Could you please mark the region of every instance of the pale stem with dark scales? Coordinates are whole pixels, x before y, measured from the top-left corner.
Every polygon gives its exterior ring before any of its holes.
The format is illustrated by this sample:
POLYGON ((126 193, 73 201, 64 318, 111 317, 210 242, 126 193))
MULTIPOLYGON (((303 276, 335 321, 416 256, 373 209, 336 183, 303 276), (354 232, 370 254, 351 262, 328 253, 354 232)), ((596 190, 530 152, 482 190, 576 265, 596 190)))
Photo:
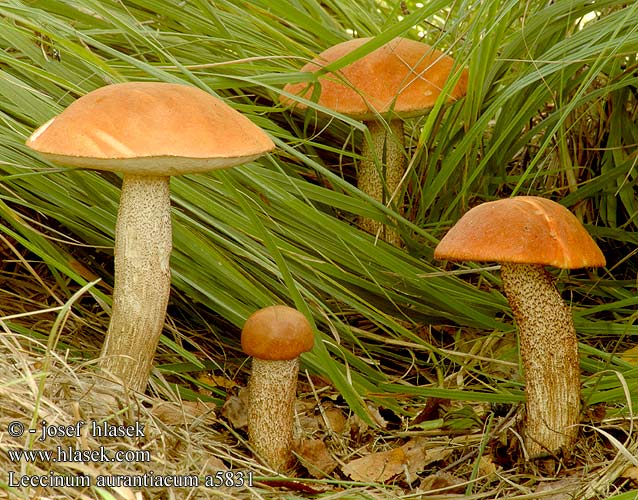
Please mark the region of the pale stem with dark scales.
POLYGON ((248 422, 248 429, 250 442, 256 454, 262 458, 266 464, 278 471, 284 471, 292 462, 291 448, 293 439, 294 405, 296 394, 299 359, 295 358, 291 360, 261 360, 253 357, 252 364, 252 372, 248 387, 249 395, 248 422))
POLYGON ((503 263, 501 269, 503 286, 519 329, 520 349, 526 379, 526 414, 524 432, 524 442, 530 458, 557 453, 563 450, 569 451, 577 439, 580 416, 580 376, 577 338, 570 309, 563 301, 554 284, 554 280, 541 265, 510 264, 503 263))
POLYGON ((100 363, 101 368, 120 379, 133 390, 143 391, 147 384, 154 356, 164 323, 170 288, 171 277, 169 260, 172 247, 169 183, 169 176, 144 176, 124 175, 116 228, 115 247, 115 277, 111 320, 102 351, 100 363))
MULTIPOLYGON (((373 198, 387 205, 397 189, 405 172, 405 159, 404 128, 402 119, 390 120, 387 124, 374 120, 366 121, 372 140, 371 144, 365 139, 362 150, 362 159, 358 176, 358 185, 359 189, 373 198)), ((365 231, 375 235, 379 233, 381 239, 396 246, 401 246, 401 240, 399 234, 378 221, 362 217, 360 221, 361 226, 365 231)), ((400 213, 403 203, 399 198, 400 194, 396 194, 392 201, 400 213)))

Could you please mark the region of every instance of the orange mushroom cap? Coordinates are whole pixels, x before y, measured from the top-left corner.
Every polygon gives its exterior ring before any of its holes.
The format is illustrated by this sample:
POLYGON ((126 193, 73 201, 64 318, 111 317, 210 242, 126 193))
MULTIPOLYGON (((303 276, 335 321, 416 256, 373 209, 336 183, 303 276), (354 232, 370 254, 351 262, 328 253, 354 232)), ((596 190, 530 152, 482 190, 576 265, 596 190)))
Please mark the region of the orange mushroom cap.
POLYGON ((468 211, 449 231, 436 248, 434 254, 436 259, 458 261, 489 261, 513 263, 549 265, 566 269, 605 266, 605 258, 600 249, 576 217, 565 207, 553 201, 544 198, 531 196, 520 196, 481 204, 468 211))
MULTIPOLYGON (((405 117, 422 115, 433 107, 452 71, 455 64, 452 58, 423 43, 399 37, 339 70, 337 74, 329 73, 319 77, 320 89, 318 104, 357 119, 373 119, 378 114, 394 114, 405 117)), ((314 72, 348 54, 367 42, 372 38, 359 38, 340 43, 324 51, 316 58, 301 68, 302 72, 314 72)), ((301 82, 287 85, 283 88, 287 92, 311 99, 315 85, 301 82)), ((447 100, 455 100, 464 95, 467 87, 468 72, 464 69, 451 93, 446 96, 447 100)), ((280 100, 285 104, 293 104, 292 99, 282 95, 280 100)), ((304 103, 293 103, 300 108, 305 108, 304 103)))
POLYGON ((249 317, 242 330, 241 337, 242 350, 248 355, 263 360, 291 360, 303 353, 311 350, 314 344, 314 335, 313 330, 309 322, 303 314, 297 310, 283 305, 275 305, 258 310, 249 317))
POLYGON ((188 85, 157 82, 129 82, 105 86, 88 93, 74 102, 61 113, 37 129, 27 141, 27 145, 55 163, 72 166, 114 171, 142 175, 171 175, 229 167, 250 161, 273 149, 274 145, 268 136, 255 124, 219 99, 197 88, 188 85))

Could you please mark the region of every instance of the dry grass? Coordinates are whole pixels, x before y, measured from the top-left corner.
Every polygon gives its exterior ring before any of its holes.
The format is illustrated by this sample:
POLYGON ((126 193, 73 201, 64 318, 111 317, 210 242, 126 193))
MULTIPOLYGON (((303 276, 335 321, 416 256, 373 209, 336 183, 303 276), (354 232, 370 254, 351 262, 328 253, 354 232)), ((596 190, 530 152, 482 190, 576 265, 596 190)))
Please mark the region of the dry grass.
MULTIPOLYGON (((582 441, 569 459, 526 463, 519 455, 517 427, 520 416, 520 406, 504 407, 398 396, 404 415, 378 406, 369 406, 380 427, 368 426, 350 412, 333 388, 317 377, 301 376, 297 417, 300 463, 288 477, 279 477, 252 457, 242 425, 244 413, 237 390, 246 383, 246 370, 241 365, 233 367, 237 385, 228 389, 228 403, 223 409, 209 403, 181 400, 173 385, 156 372, 147 395, 131 394, 97 374, 92 356, 98 349, 79 334, 89 323, 80 297, 72 307, 50 309, 51 295, 41 292, 43 282, 55 288, 34 271, 24 273, 4 267, 3 284, 15 287, 10 293, 5 285, 0 338, 0 499, 103 499, 128 500, 218 498, 433 498, 490 498, 601 499, 636 487, 638 441, 631 417, 606 418, 604 404, 586 417, 582 441), (11 460, 9 450, 69 450, 103 450, 112 458, 119 452, 130 452, 129 460, 119 463, 96 460, 67 462, 11 460), (122 486, 118 488, 97 488, 98 476, 138 478, 179 478, 198 476, 200 484, 197 488, 122 486), (50 476, 72 478, 88 476, 91 487, 17 487, 7 484, 24 476, 50 476), (207 474, 247 471, 253 474, 253 486, 211 488, 203 485, 207 474), (100 437, 92 435, 91 423, 123 427, 143 424, 143 436, 100 437), (15 329, 29 327, 34 331, 64 332, 55 350, 46 340, 12 331, 7 315, 23 313, 15 329), (43 420, 52 426, 72 426, 84 420, 80 434, 40 439, 43 420), (38 432, 12 437, 9 431, 16 423, 38 432), (316 470, 323 466, 332 470, 324 476, 316 470), (385 472, 398 465, 397 473, 385 472)), ((463 372, 446 373, 446 380, 462 380, 463 372)), ((470 350, 494 341, 477 338, 470 350)), ((104 318, 95 316, 94 328, 104 327, 104 318)), ((508 370, 508 364, 494 359, 490 361, 508 370)))

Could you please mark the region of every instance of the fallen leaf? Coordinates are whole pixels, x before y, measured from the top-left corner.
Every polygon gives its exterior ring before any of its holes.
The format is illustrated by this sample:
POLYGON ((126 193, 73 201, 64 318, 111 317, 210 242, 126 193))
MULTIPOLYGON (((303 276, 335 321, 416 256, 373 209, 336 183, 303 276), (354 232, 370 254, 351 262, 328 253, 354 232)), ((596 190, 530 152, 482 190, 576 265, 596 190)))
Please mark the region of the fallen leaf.
POLYGON ((407 456, 402 448, 394 448, 394 449, 382 452, 372 453, 363 457, 354 460, 343 466, 342 471, 353 480, 367 482, 384 482, 403 472, 407 461, 407 456))
POLYGON ((170 402, 161 402, 153 406, 151 413, 161 421, 168 425, 181 425, 188 423, 197 418, 204 417, 214 418, 216 405, 212 403, 197 401, 183 401, 179 404, 170 402))
POLYGON ((445 460, 454 452, 454 448, 449 446, 438 446, 431 448, 427 449, 423 465, 423 468, 435 462, 445 460))
POLYGON ((634 466, 630 466, 625 469, 621 475, 621 477, 628 479, 629 479, 635 483, 638 484, 638 467, 634 466))
POLYGON ((386 430, 388 423, 383 417, 380 412, 378 408, 369 403, 368 403, 367 407, 370 415, 377 425, 386 430))
POLYGON ((206 459, 203 469, 202 467, 202 472, 207 474, 214 475, 220 471, 227 471, 229 470, 222 460, 217 457, 211 456, 206 459))
POLYGON ((416 425, 422 423, 426 421, 433 420, 439 418, 439 410, 443 404, 447 403, 448 400, 440 398, 429 398, 425 406, 416 417, 415 416, 410 425, 416 425))
POLYGON ((420 438, 416 438, 410 440, 400 447, 406 455, 406 470, 408 474, 408 482, 412 482, 417 473, 423 470, 428 460, 428 452, 426 449, 427 440, 420 438))
POLYGON ((248 406, 247 402, 248 396, 248 392, 247 388, 242 388, 237 395, 229 394, 229 395, 222 408, 222 414, 231 424, 236 429, 242 428, 247 426, 247 410, 248 406))
POLYGON ((323 440, 317 439, 304 439, 295 443, 293 449, 298 454, 302 464, 314 478, 322 478, 331 474, 338 464, 330 454, 323 440))
POLYGON ((369 482, 385 482, 397 475, 404 474, 408 482, 412 482, 418 472, 422 471, 427 463, 429 452, 426 448, 427 441, 421 437, 409 441, 400 447, 381 452, 373 453, 352 461, 342 467, 342 471, 354 480, 369 482))
POLYGON ((329 408, 324 411, 325 418, 329 427, 329 430, 335 433, 340 434, 345 430, 347 419, 341 410, 337 408, 329 408))
POLYGON ((484 455, 480 457, 479 462, 479 475, 487 477, 488 479, 492 477, 497 471, 497 467, 493 460, 491 456, 484 455))
POLYGON ((574 494, 581 484, 581 482, 578 478, 570 477, 565 478, 554 481, 542 482, 536 488, 535 493, 543 493, 542 498, 544 500, 569 500, 574 498, 574 494))
POLYGON ((464 492, 464 482, 455 476, 446 472, 440 471, 433 474, 426 476, 421 482, 418 489, 425 492, 431 492, 435 490, 441 490, 441 493, 449 494, 462 493, 464 492))

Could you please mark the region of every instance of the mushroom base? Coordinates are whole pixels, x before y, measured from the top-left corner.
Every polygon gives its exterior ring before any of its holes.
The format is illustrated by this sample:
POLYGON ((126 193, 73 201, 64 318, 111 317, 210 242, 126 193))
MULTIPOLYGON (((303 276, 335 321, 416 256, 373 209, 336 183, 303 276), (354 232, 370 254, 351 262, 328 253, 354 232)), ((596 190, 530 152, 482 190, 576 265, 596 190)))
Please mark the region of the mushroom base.
POLYGON ((293 436, 294 406, 296 394, 299 359, 270 361, 253 358, 252 363, 252 373, 248 388, 249 393, 248 424, 249 440, 254 451, 268 465, 276 471, 285 471, 291 464, 293 458, 291 452, 293 436))
MULTIPOLYGON (((367 121, 366 124, 371 134, 372 144, 364 141, 362 152, 363 157, 358 175, 358 189, 387 206, 396 205, 400 211, 403 204, 400 195, 400 185, 405 171, 404 160, 405 155, 403 122, 399 119, 388 121, 389 132, 386 125, 375 120, 367 121)), ((390 228, 378 221, 367 218, 361 218, 360 225, 367 232, 374 234, 379 234, 381 239, 396 246, 401 246, 401 240, 397 231, 390 228)))
POLYGON ((111 320, 101 353, 100 368, 120 380, 133 390, 144 391, 151 369, 153 359, 164 323, 167 305, 170 293, 170 270, 169 261, 172 245, 172 235, 170 211, 169 177, 148 177, 124 175, 116 228, 115 251, 115 279, 111 320))
POLYGON ((553 282, 552 278, 541 265, 503 264, 501 270, 503 285, 519 329, 520 349, 526 381, 526 414, 523 435, 528 457, 533 458, 569 451, 577 439, 580 414, 580 377, 578 347, 571 311, 563 301, 553 282))

